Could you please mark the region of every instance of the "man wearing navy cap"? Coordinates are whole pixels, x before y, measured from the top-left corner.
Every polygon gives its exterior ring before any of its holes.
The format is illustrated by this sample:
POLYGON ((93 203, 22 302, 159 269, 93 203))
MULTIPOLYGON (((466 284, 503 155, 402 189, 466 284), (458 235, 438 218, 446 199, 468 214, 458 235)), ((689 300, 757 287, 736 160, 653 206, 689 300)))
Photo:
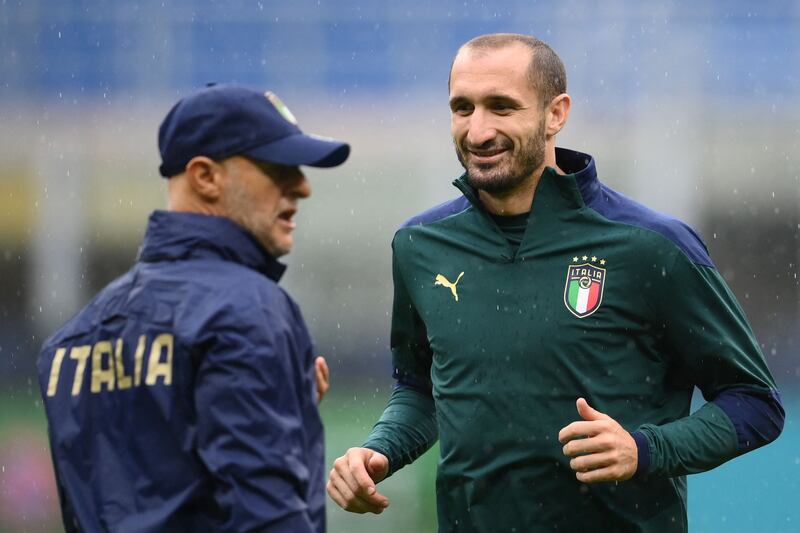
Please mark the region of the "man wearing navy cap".
POLYGON ((323 429, 316 404, 327 388, 327 368, 322 358, 315 358, 313 345, 296 303, 277 284, 285 268, 276 258, 291 251, 299 199, 307 198, 312 191, 299 166, 334 167, 348 159, 348 144, 302 133, 292 115, 275 95, 229 85, 208 87, 177 102, 159 128, 160 173, 168 179, 169 210, 152 213, 136 265, 111 284, 43 345, 38 368, 66 531, 187 531, 325 532, 323 429))

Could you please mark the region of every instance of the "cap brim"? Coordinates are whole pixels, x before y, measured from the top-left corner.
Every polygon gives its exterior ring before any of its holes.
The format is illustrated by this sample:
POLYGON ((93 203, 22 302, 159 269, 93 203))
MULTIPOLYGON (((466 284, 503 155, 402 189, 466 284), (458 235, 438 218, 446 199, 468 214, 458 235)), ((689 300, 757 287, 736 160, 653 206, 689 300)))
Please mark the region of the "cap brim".
POLYGON ((300 133, 292 135, 246 151, 241 154, 257 160, 279 164, 293 166, 333 167, 342 164, 348 158, 350 151, 349 145, 343 142, 300 133))

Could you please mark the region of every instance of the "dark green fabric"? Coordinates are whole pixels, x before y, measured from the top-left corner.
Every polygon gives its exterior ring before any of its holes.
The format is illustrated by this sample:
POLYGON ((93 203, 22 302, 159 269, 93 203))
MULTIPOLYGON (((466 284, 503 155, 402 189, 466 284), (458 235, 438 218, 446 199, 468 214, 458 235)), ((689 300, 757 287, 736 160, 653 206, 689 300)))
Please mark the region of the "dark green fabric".
MULTIPOLYGON (((718 272, 713 268, 695 265, 682 253, 676 251, 670 264, 665 269, 665 279, 680 279, 680 291, 671 283, 655 284, 655 312, 664 319, 660 324, 664 339, 664 344, 684 381, 698 387, 706 400, 711 400, 726 388, 756 386, 775 389, 775 384, 765 364, 756 340, 739 305, 718 272)), ((689 417, 662 425, 644 424, 640 428, 648 440, 651 452, 650 474, 674 476, 703 472, 739 455, 735 431, 728 416, 716 405, 708 403, 689 417)))
POLYGON ((431 386, 434 402, 408 401, 408 410, 393 398, 387 412, 368 439, 367 446, 386 452, 395 471, 435 438, 425 425, 436 419, 440 444, 437 492, 440 531, 686 531, 686 473, 703 471, 735 456, 737 438, 732 423, 713 403, 690 416, 691 395, 696 385, 709 400, 726 387, 745 386, 767 390, 775 387, 742 311, 715 270, 693 264, 676 244, 655 231, 606 219, 584 205, 574 178, 547 169, 539 183, 523 240, 516 251, 463 180, 458 184, 473 206, 434 222, 400 228, 393 241, 395 294, 391 341, 396 377, 423 390, 431 386), (579 418, 574 404, 577 397, 585 397, 592 406, 614 418, 631 432, 640 429, 648 440, 653 465, 648 475, 624 482, 584 485, 576 480, 557 438, 560 429, 579 418), (564 303, 568 266, 584 263, 607 269, 601 304, 594 314, 578 319, 564 303), (456 285, 458 301, 449 287, 436 282, 438 274, 456 285))
POLYGON ((374 427, 368 441, 363 445, 385 455, 389 460, 389 476, 401 467, 414 461, 432 446, 438 438, 434 404, 430 396, 408 387, 401 387, 394 390, 381 417, 374 427))

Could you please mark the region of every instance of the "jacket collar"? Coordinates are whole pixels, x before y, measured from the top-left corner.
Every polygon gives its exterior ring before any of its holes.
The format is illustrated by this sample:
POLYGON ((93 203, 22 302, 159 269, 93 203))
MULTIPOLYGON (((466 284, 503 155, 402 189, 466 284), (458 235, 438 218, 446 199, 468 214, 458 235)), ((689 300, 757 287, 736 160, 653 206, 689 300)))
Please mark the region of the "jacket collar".
POLYGON ((268 254, 252 234, 228 218, 191 213, 175 212, 158 210, 150 215, 145 237, 139 253, 139 261, 150 262, 216 258, 241 264, 259 272, 277 283, 287 267, 268 254))
POLYGON ((575 181, 578 187, 581 199, 584 204, 590 204, 601 192, 601 184, 598 178, 594 159, 591 155, 580 152, 562 148, 556 148, 556 158, 557 164, 567 175, 566 177, 575 181))
POLYGON ((495 222, 488 214, 480 201, 476 190, 468 184, 466 173, 457 179, 454 183, 475 208, 484 214, 483 219, 504 250, 499 256, 501 261, 514 261, 517 256, 525 257, 531 250, 541 244, 542 239, 536 236, 557 234, 564 219, 572 217, 596 196, 601 194, 601 186, 598 180, 594 160, 590 155, 566 149, 556 148, 556 163, 567 175, 560 175, 553 167, 545 167, 537 187, 527 225, 520 244, 516 249, 510 245, 495 222))
MULTIPOLYGON (((576 208, 589 204, 601 193, 601 184, 598 178, 594 159, 591 155, 576 151, 556 147, 556 165, 567 174, 562 176, 550 167, 546 167, 543 173, 537 189, 537 197, 550 185, 554 185, 559 192, 576 208), (543 186, 543 182, 548 183, 543 186)), ((452 183, 460 189, 472 204, 483 209, 476 190, 468 184, 466 172, 452 183)))

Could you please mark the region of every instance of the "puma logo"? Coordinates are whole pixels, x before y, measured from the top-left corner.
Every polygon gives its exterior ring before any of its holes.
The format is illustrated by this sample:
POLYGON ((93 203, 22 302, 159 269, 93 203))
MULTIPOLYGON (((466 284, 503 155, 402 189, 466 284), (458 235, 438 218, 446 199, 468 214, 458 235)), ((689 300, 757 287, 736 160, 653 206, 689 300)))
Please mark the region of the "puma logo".
POLYGON ((457 285, 459 281, 464 274, 462 271, 458 276, 455 282, 450 282, 446 277, 441 274, 437 274, 434 285, 443 286, 449 288, 454 297, 456 302, 459 300, 457 292, 457 285))

